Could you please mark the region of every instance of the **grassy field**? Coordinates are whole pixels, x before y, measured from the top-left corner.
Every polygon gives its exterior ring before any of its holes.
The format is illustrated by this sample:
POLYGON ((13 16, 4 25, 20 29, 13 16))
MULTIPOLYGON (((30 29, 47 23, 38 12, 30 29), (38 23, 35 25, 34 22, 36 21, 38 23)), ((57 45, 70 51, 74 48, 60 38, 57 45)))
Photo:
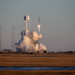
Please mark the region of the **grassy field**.
POLYGON ((47 70, 43 71, 38 71, 40 70, 36 71, 23 71, 19 70, 21 71, 15 70, 2 70, 4 71, 0 71, 0 75, 75 75, 75 71, 73 70, 68 70, 64 71, 66 70, 61 71, 60 69, 60 71, 54 70, 49 71, 51 70, 49 70, 45 71, 47 70))
POLYGON ((60 54, 56 53, 55 54, 53 53, 49 54, 0 54, 0 66, 36 66, 37 68, 37 66, 41 67, 46 66, 57 66, 61 67, 59 66, 64 67, 75 67, 75 54, 73 53, 69 54, 67 53, 63 53, 65 54, 59 53, 60 54))
MULTIPOLYGON (((75 53, 51 53, 49 54, 0 54, 0 66, 33 66, 40 67, 49 66, 66 67, 64 66, 69 67, 75 67, 75 53)), ((40 70, 35 71, 37 70, 33 71, 27 71, 21 70, 23 71, 13 70, 0 70, 0 75, 75 75, 75 70, 41 70, 39 71, 40 70)))

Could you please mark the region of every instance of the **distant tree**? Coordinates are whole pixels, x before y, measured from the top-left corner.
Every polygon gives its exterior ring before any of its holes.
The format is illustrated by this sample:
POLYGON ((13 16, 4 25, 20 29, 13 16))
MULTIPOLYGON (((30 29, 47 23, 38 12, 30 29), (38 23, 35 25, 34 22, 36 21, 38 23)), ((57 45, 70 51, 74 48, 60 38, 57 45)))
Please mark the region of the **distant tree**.
POLYGON ((73 51, 68 51, 68 53, 73 53, 73 51))
POLYGON ((9 51, 6 49, 4 49, 4 51, 9 51))
POLYGON ((45 51, 44 49, 44 53, 47 53, 46 49, 45 51))
POLYGON ((8 49, 8 51, 11 51, 11 49, 8 49))
POLYGON ((39 53, 39 51, 36 52, 39 53))

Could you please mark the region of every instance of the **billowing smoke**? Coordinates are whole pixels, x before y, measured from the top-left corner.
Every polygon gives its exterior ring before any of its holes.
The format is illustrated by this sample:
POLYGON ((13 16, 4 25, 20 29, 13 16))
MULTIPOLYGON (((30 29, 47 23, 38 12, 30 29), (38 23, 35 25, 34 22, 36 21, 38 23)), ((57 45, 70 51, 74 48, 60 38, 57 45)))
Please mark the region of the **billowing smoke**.
POLYGON ((22 36, 20 41, 17 43, 16 42, 16 46, 17 52, 26 52, 30 53, 31 52, 35 53, 39 52, 43 53, 41 52, 47 51, 47 47, 46 49, 45 45, 42 44, 37 41, 42 38, 42 37, 41 33, 40 36, 37 32, 36 34, 36 31, 34 31, 30 32, 29 30, 25 31, 24 30, 21 32, 21 36, 22 36), (26 34, 27 31, 27 36, 26 34))

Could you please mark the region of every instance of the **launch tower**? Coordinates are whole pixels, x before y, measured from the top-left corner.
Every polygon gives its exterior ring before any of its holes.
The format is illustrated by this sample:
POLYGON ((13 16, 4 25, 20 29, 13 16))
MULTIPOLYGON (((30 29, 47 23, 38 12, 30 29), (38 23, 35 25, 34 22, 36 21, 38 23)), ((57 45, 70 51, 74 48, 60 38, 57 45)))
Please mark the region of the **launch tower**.
MULTIPOLYGON (((23 35, 24 37, 24 31, 26 31, 26 37, 27 35, 28 37, 28 32, 27 31, 30 30, 30 19, 28 15, 27 15, 25 16, 24 17, 24 26, 23 35)), ((28 40, 26 38, 26 50, 27 52, 27 48, 28 42, 27 44, 28 40)))

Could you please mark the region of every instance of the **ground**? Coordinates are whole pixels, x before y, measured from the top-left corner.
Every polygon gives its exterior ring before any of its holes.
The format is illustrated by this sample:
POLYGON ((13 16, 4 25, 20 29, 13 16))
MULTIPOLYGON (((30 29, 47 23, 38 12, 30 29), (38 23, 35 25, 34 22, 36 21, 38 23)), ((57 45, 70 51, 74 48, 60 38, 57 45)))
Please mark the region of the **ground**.
MULTIPOLYGON (((61 67, 75 67, 75 53, 51 53, 47 54, 0 54, 0 66, 32 66, 41 67, 48 66, 46 67, 50 66, 52 66, 56 67, 54 66, 61 67)), ((54 71, 56 70, 52 71, 53 70, 49 71, 51 70, 47 71, 17 71, 3 70, 4 71, 0 70, 0 75, 3 74, 4 75, 8 75, 6 74, 10 75, 9 74, 13 75, 11 74, 17 75, 21 75, 22 72, 22 75, 24 74, 29 75, 29 74, 32 75, 36 75, 34 74, 39 75, 48 75, 49 74, 54 75, 58 74, 56 75, 64 74, 65 75, 72 74, 70 75, 75 75, 75 70, 57 71, 58 70, 54 71)))

